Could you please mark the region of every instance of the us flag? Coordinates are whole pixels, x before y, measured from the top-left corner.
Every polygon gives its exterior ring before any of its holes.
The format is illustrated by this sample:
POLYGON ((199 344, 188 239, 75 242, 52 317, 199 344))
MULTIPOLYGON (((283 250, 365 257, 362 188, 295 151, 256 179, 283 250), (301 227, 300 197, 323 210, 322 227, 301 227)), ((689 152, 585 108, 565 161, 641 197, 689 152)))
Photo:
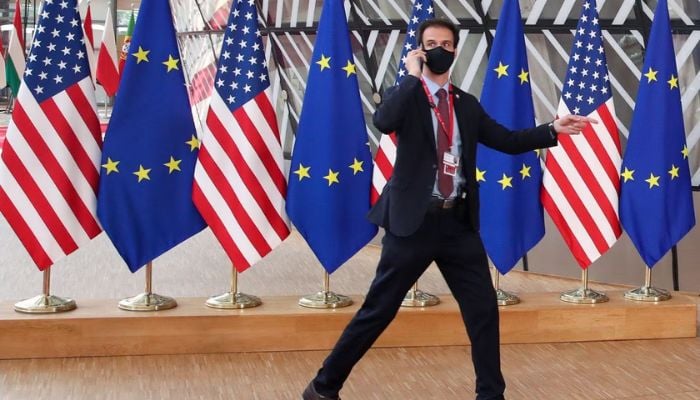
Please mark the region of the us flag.
POLYGON ((193 197, 195 204, 237 269, 242 272, 268 253, 290 234, 285 212, 286 181, 283 171, 283 156, 275 112, 270 100, 270 86, 261 34, 257 24, 258 18, 254 0, 240 0, 233 3, 220 55, 214 88, 195 170, 193 197))
POLYGON ((544 207, 553 220, 580 266, 585 269, 609 249, 621 235, 618 207, 620 189, 619 178, 621 155, 619 135, 615 120, 615 115, 608 71, 595 0, 589 0, 583 3, 583 10, 577 26, 565 81, 558 109, 558 115, 574 114, 592 117, 600 122, 590 125, 579 135, 559 135, 559 146, 549 149, 546 159, 541 196, 544 207))
MULTIPOLYGON (((383 189, 393 172, 396 155, 396 148, 397 140, 395 134, 393 133, 389 135, 382 135, 377 153, 375 157, 371 193, 371 204, 376 203, 383 189)), ((408 22, 407 30, 396 79, 396 85, 408 74, 405 67, 405 59, 408 52, 419 47, 418 38, 418 29, 420 25, 424 20, 434 18, 433 0, 415 0, 412 10, 412 15, 408 22)))
POLYGON ((69 254, 101 232, 95 214, 101 144, 100 126, 96 111, 94 92, 76 0, 45 0, 36 30, 22 84, 17 99, 0 160, 0 209, 38 267, 43 271, 60 258, 69 254))

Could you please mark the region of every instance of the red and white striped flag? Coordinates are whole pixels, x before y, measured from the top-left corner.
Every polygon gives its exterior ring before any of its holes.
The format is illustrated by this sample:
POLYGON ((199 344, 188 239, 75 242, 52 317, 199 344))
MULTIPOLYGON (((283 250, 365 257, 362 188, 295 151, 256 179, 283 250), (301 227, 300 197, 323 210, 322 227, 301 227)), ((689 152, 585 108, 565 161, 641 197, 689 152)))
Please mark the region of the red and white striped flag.
POLYGON ((620 190, 619 177, 621 162, 621 153, 619 135, 616 123, 608 71, 595 0, 586 0, 579 20, 569 61, 568 69, 558 109, 558 115, 574 114, 592 117, 601 123, 588 126, 580 135, 559 135, 559 146, 548 150, 546 159, 541 196, 544 207, 556 225, 579 265, 585 269, 613 246, 622 232, 619 219, 618 204, 620 190))
POLYGON ((104 89, 107 95, 111 97, 115 95, 119 86, 120 78, 118 63, 118 59, 111 11, 108 8, 105 23, 104 30, 98 55, 96 70, 96 77, 97 81, 104 89))
POLYGON ((90 68, 93 83, 96 83, 96 76, 95 63, 96 65, 94 50, 94 36, 92 24, 91 5, 89 0, 83 0, 80 5, 80 12, 83 23, 83 30, 85 43, 87 51, 86 52, 90 68))
MULTIPOLYGON (((192 71, 189 87, 188 85, 190 100, 194 114, 199 115, 203 111, 208 111, 209 101, 213 91, 214 81, 217 71, 217 61, 212 53, 211 49, 206 46, 191 45, 186 47, 192 67, 192 71)), ((203 16, 208 22, 209 27, 213 30, 221 30, 225 29, 230 9, 230 5, 228 0, 217 0, 204 3, 202 9, 203 16)), ((201 115, 202 120, 206 115, 201 115)))
POLYGON ((45 2, 36 30, 32 48, 0 159, 0 210, 7 220, 39 268, 44 270, 60 258, 69 254, 101 232, 95 213, 101 149, 100 123, 97 116, 93 85, 91 79, 76 0, 64 0, 60 2, 45 2))
MULTIPOLYGON (((397 139, 395 133, 388 135, 381 135, 379 146, 374 161, 372 184, 370 195, 372 206, 376 203, 383 189, 393 172, 396 156, 397 139)), ((411 17, 408 22, 408 26, 396 79, 396 85, 406 76, 407 72, 405 68, 405 59, 408 52, 419 47, 418 38, 418 29, 421 23, 427 19, 434 18, 434 10, 432 0, 415 0, 413 5, 411 17)))
POLYGON ((286 182, 283 171, 283 156, 274 108, 270 100, 270 87, 264 49, 257 23, 257 12, 254 2, 238 1, 231 11, 223 43, 213 92, 196 165, 193 198, 195 204, 239 272, 243 271, 263 257, 284 240, 289 235, 289 227, 285 211, 286 182))

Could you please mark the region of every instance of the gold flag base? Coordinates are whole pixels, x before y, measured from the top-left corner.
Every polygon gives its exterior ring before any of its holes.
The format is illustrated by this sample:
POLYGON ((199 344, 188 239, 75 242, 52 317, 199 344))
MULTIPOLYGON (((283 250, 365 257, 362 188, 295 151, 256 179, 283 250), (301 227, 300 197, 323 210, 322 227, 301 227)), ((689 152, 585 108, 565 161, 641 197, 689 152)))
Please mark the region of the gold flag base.
POLYGON ((173 298, 152 293, 141 293, 141 294, 128 298, 124 299, 119 302, 119 308, 128 311, 155 311, 171 309, 176 307, 177 303, 173 298))
POLYGON ((644 286, 625 292, 624 297, 627 299, 636 301, 657 302, 669 300, 672 297, 669 291, 651 286, 644 286))
POLYGON ((76 303, 73 299, 67 298, 62 298, 57 296, 43 294, 18 302, 14 306, 14 310, 21 313, 35 314, 56 313, 70 311, 76 309, 76 303))
POLYGON ((257 307, 263 303, 258 297, 238 292, 239 293, 228 292, 217 296, 210 297, 205 304, 209 307, 219 309, 241 309, 257 307))
POLYGON ((406 295, 401 305, 403 307, 425 307, 434 306, 440 303, 440 299, 436 296, 422 291, 417 289, 411 289, 406 295))
POLYGON ((609 301, 609 298, 603 293, 587 288, 580 288, 577 289, 561 293, 560 300, 571 303, 582 304, 592 304, 603 303, 609 301))
POLYGON ((499 289, 497 289, 496 292, 497 298, 497 302, 498 306, 503 306, 514 305, 520 303, 520 298, 516 295, 512 293, 499 289))
POLYGON ((301 298, 298 303, 300 306, 308 308, 327 309, 332 309, 350 306, 353 302, 350 297, 343 295, 337 294, 331 291, 322 291, 315 294, 308 295, 301 298))
POLYGON ((582 283, 580 288, 573 290, 561 293, 560 300, 565 302, 579 304, 592 304, 603 303, 609 301, 609 298, 603 293, 590 289, 588 285, 589 281, 587 267, 582 272, 582 283))

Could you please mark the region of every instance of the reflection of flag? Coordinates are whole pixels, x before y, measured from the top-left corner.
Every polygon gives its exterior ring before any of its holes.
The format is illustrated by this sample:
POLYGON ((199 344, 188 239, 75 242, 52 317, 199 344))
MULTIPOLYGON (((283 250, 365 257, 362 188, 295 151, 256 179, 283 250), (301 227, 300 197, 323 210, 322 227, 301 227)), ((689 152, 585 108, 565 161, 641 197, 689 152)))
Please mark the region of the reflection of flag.
MULTIPOLYGON (((376 203, 386 183, 392 175, 396 156, 396 135, 393 133, 389 135, 381 135, 379 146, 374 162, 371 196, 371 200, 372 204, 376 203)), ((411 17, 408 22, 407 32, 402 50, 396 81, 397 85, 407 73, 405 69, 405 58, 408 52, 419 47, 418 38, 418 29, 421 23, 427 19, 434 18, 433 0, 416 0, 413 5, 411 17)))
POLYGON ((656 10, 647 47, 643 71, 623 163, 620 216, 623 226, 647 265, 652 267, 695 225, 695 221, 683 117, 677 70, 666 0, 659 0, 656 10))
MULTIPOLYGON (((539 197, 542 175, 539 160, 535 152, 512 156, 479 145, 477 156, 477 180, 480 184, 481 232, 488 255, 501 273, 507 273, 527 251, 534 247, 544 235, 543 212, 539 197)), ((518 0, 506 0, 503 6, 489 60, 481 101, 486 111, 495 119, 510 129, 516 130, 534 127, 534 110, 529 79, 529 72, 520 11, 518 0)))
POLYGON ((98 186, 101 137, 89 67, 86 59, 81 26, 69 21, 79 21, 75 0, 65 0, 60 2, 45 2, 37 27, 27 70, 16 101, 0 164, 0 209, 39 268, 43 270, 89 241, 101 231, 95 216, 96 191, 98 186))
POLYGON ((119 70, 120 76, 123 72, 130 49, 130 45, 132 37, 134 32, 135 24, 135 16, 134 11, 132 8, 129 22, 124 40, 122 44, 120 52, 119 66, 119 70))
POLYGON ((86 53, 90 67, 92 77, 94 83, 96 74, 95 69, 94 42, 94 35, 92 25, 91 5, 89 0, 84 0, 81 4, 80 12, 83 23, 83 27, 84 39, 86 43, 87 52, 86 53))
POLYGON ((106 133, 102 161, 102 177, 99 190, 98 215, 104 229, 132 272, 201 230, 205 225, 191 200, 194 167, 199 146, 191 113, 168 0, 149 0, 141 3, 139 22, 135 28, 132 44, 112 116, 106 133))
POLYGON ((21 12, 21 5, 20 0, 16 0, 15 5, 15 12, 12 29, 10 35, 8 53, 6 57, 6 76, 7 84, 11 89, 15 97, 17 97, 19 88, 26 65, 25 52, 25 45, 23 35, 23 30, 21 12))
POLYGON ((265 53, 257 22, 257 11, 254 2, 238 1, 232 8, 219 59, 215 88, 207 118, 196 168, 193 198, 197 207, 237 269, 243 271, 266 255, 289 235, 289 229, 284 212, 286 181, 283 170, 283 156, 274 108, 270 100, 270 86, 265 60, 265 53))
POLYGON ((116 94, 119 84, 120 77, 117 60, 116 45, 111 11, 108 7, 104 30, 97 61, 96 74, 97 81, 104 89, 108 96, 112 97, 116 94))
POLYGON ((587 126, 579 136, 559 135, 559 146, 548 149, 541 196, 544 207, 554 222, 580 266, 586 268, 610 248, 621 234, 618 212, 619 186, 619 175, 621 160, 619 134, 617 129, 607 66, 595 0, 587 0, 583 6, 570 56, 567 73, 558 110, 559 115, 573 114, 593 117, 601 123, 587 126))
POLYGON ((287 207, 289 216, 327 271, 332 272, 365 245, 375 235, 377 228, 366 220, 366 215, 369 209, 372 161, 359 93, 359 87, 342 0, 331 0, 324 3, 315 46, 292 158, 287 207))

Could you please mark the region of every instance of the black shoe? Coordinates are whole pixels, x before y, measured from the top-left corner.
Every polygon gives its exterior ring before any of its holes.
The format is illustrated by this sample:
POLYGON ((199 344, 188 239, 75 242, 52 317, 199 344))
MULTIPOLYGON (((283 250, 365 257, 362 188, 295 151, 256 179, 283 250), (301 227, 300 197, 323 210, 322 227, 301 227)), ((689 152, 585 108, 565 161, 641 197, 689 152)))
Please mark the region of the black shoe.
POLYGON ((313 384, 312 380, 305 389, 302 395, 302 400, 342 400, 337 396, 330 397, 319 394, 316 390, 313 384))

